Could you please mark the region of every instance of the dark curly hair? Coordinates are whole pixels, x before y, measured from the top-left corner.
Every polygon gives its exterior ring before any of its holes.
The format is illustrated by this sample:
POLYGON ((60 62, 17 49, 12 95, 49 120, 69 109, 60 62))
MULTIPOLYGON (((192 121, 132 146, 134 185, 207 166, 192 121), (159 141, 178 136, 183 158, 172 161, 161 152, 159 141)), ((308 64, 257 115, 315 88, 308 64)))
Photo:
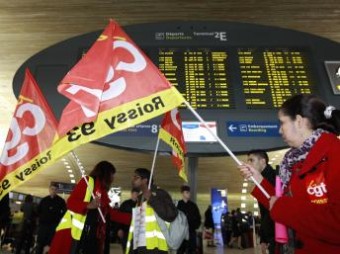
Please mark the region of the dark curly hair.
POLYGON ((107 190, 109 189, 112 183, 111 180, 111 175, 116 173, 116 169, 113 164, 107 161, 100 161, 100 162, 96 164, 93 170, 91 171, 90 176, 92 177, 100 180, 107 190))

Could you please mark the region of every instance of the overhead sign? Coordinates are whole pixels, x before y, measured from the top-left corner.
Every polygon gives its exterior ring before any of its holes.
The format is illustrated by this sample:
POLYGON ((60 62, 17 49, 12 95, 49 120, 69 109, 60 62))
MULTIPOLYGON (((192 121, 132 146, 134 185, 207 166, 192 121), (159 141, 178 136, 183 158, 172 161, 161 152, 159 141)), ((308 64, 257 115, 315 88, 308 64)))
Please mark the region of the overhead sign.
POLYGON ((280 127, 279 122, 269 122, 249 121, 228 121, 227 123, 226 121, 227 132, 228 136, 235 137, 276 137, 280 136, 279 129, 280 127))
MULTIPOLYGON (((185 142, 217 142, 216 140, 213 136, 209 131, 205 125, 199 122, 182 122, 182 128, 185 142)), ((216 122, 206 122, 207 125, 212 132, 216 135, 217 135, 217 131, 216 122)))
POLYGON ((108 135, 113 137, 115 136, 119 136, 126 137, 124 136, 133 137, 131 136, 138 137, 156 137, 158 134, 158 130, 159 132, 160 125, 158 121, 150 120, 152 121, 147 121, 141 124, 138 124, 134 126, 115 133, 108 135))

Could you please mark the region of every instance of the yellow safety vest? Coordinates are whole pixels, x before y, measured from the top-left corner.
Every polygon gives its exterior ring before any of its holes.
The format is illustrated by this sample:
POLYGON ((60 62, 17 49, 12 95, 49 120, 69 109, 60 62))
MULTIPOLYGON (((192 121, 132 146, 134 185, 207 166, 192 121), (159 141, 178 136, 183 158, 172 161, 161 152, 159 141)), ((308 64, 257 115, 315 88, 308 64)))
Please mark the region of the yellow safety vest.
MULTIPOLYGON (((66 229, 71 229, 71 234, 73 239, 78 240, 80 240, 81 236, 85 223, 86 217, 86 213, 85 215, 73 212, 74 211, 68 210, 67 210, 56 229, 56 232, 66 229)), ((93 192, 94 186, 94 179, 91 177, 89 177, 88 182, 88 184, 84 198, 84 202, 90 202, 91 198, 91 193, 93 192)))
MULTIPOLYGON (((166 240, 159 227, 155 216, 155 213, 152 207, 150 207, 147 203, 146 207, 145 216, 145 229, 146 249, 149 250, 157 249, 163 251, 168 251, 168 246, 166 242, 166 240)), ((132 239, 133 238, 134 226, 135 218, 133 218, 130 227, 129 232, 126 249, 126 254, 128 254, 130 250, 132 239)), ((139 207, 137 207, 133 209, 139 209, 139 207)))

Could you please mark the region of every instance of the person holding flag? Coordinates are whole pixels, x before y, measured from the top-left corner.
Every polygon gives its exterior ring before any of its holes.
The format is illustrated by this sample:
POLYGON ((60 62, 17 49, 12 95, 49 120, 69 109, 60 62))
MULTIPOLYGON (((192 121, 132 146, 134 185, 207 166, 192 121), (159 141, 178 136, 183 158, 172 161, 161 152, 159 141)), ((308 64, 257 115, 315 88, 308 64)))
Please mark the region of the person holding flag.
POLYGON ((340 253, 340 204, 339 200, 340 194, 340 161, 339 157, 340 145, 340 111, 333 106, 328 106, 320 99, 313 95, 300 94, 292 97, 285 101, 279 110, 278 115, 281 124, 280 132, 284 140, 290 147, 280 164, 279 173, 283 188, 283 193, 282 197, 276 197, 274 188, 255 168, 248 164, 239 165, 240 173, 246 178, 253 177, 270 193, 270 200, 256 187, 251 193, 266 207, 270 210, 270 214, 274 221, 287 226, 289 233, 288 244, 284 246, 284 251, 290 251, 289 253, 303 254, 320 253, 340 253))
POLYGON ((169 249, 167 242, 156 219, 156 214, 163 220, 169 222, 174 221, 178 214, 178 212, 174 204, 170 195, 164 190, 152 185, 151 175, 150 171, 144 168, 137 168, 134 172, 132 179, 132 187, 138 189, 142 192, 138 199, 137 204, 132 213, 133 215, 128 237, 126 249, 126 254, 133 253, 168 253, 169 249))
POLYGON ((72 192, 67 202, 67 211, 58 226, 50 247, 49 254, 65 254, 72 253, 95 254, 103 254, 105 243, 109 238, 106 234, 110 220, 129 225, 131 220, 131 215, 128 213, 124 213, 114 209, 109 206, 110 200, 108 196, 108 191, 114 180, 116 169, 109 161, 100 161, 94 168, 86 179, 82 178, 72 192), (101 211, 105 219, 105 222, 100 217, 98 209, 101 211), (95 199, 91 197, 92 190, 95 195, 95 199))

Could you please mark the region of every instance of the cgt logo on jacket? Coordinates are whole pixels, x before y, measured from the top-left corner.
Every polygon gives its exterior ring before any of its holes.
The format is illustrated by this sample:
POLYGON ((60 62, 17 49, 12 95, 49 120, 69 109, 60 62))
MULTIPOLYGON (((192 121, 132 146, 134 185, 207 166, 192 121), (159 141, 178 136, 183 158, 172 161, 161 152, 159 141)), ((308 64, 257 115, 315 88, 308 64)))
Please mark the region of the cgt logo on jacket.
POLYGON ((325 182, 324 176, 323 172, 319 172, 318 174, 313 174, 308 176, 306 180, 306 190, 309 197, 312 203, 319 204, 325 204, 328 202, 327 189, 325 182))

